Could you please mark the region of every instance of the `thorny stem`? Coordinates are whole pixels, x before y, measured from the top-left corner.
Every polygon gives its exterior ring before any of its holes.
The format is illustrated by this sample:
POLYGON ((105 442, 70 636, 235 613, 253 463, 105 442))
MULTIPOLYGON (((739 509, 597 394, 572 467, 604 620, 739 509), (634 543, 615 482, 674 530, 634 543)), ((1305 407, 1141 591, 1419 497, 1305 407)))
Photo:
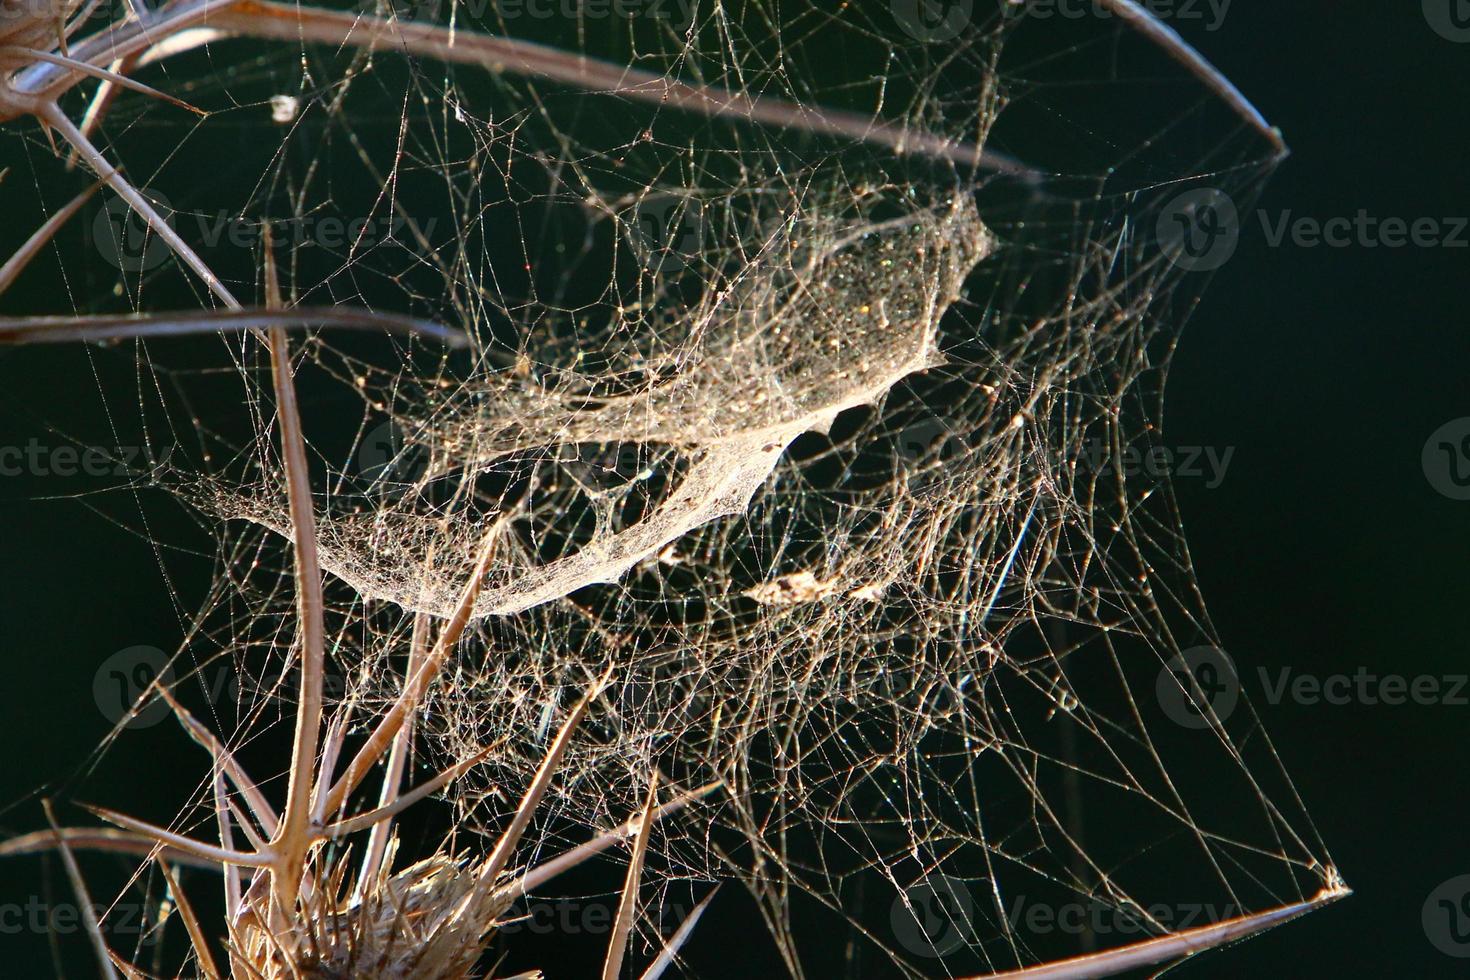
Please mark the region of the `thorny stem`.
POLYGON ((137 212, 145 217, 149 225, 192 270, 201 277, 213 293, 231 309, 242 309, 241 305, 219 279, 148 201, 136 190, 71 121, 54 102, 47 102, 38 110, 39 117, 60 132, 65 139, 75 147, 90 167, 137 212))
POLYGON ((1252 936, 1322 907, 1351 893, 1343 886, 1329 886, 1308 900, 1130 944, 1117 948, 1018 970, 975 977, 968 980, 1085 980, 1116 975, 1125 971, 1185 957, 1252 936))
POLYGON ((199 962, 199 966, 206 980, 221 980, 221 975, 215 963, 202 927, 186 894, 180 886, 176 876, 167 861, 159 861, 159 868, 167 884, 199 962))
POLYGON ((490 856, 479 871, 475 891, 477 897, 490 891, 505 868, 534 812, 557 770, 576 729, 594 699, 599 695, 611 676, 611 670, 594 683, 574 707, 547 751, 511 822, 498 841, 490 856))
POLYGON ((95 909, 69 844, 56 822, 52 806, 49 800, 43 800, 42 805, 64 865, 82 912, 84 923, 97 955, 104 977, 113 980, 118 980, 95 909))
POLYGON ((651 817, 657 797, 658 780, 656 774, 650 782, 649 791, 639 819, 639 828, 629 860, 622 894, 602 974, 602 980, 618 980, 636 912, 643 864, 652 827, 651 817))
MULTIPOLYGON (((431 682, 458 642, 471 617, 483 580, 493 558, 501 527, 495 524, 486 534, 472 574, 463 591, 453 614, 444 626, 435 645, 419 667, 406 680, 400 695, 354 758, 341 778, 333 787, 327 799, 326 813, 333 814, 340 810, 349 794, 357 787, 370 769, 389 747, 401 728, 417 707, 431 682)), ((323 780, 330 775, 323 773, 323 780)))
POLYGON ((25 267, 66 222, 78 212, 103 183, 99 180, 55 213, 33 233, 15 254, 0 267, 0 293, 4 292, 25 267))
POLYGON ((273 327, 296 330, 315 326, 425 336, 457 349, 469 346, 468 336, 462 331, 425 320, 393 314, 345 307, 297 307, 287 310, 236 309, 228 310, 199 310, 140 314, 69 316, 37 316, 0 318, 0 344, 95 342, 110 342, 138 338, 146 339, 251 330, 258 331, 273 327))
POLYGON ((1152 41, 1203 82, 1272 145, 1278 154, 1286 154, 1287 148, 1280 131, 1269 124, 1262 114, 1224 74, 1207 60, 1174 29, 1145 7, 1134 0, 1102 0, 1103 5, 1131 27, 1152 41))
MULTIPOLYGON (((379 808, 389 806, 397 799, 413 737, 413 713, 409 713, 393 740, 378 802, 379 808)), ((387 823, 378 823, 371 831, 357 886, 357 895, 362 895, 380 872, 391 830, 387 823)), ((419 673, 428 652, 430 617, 423 611, 415 615, 411 637, 407 676, 412 677, 419 673)))
MULTIPOLYGON (((314 770, 321 723, 325 636, 321 575, 307 461, 285 331, 277 325, 269 330, 269 347, 294 543, 299 634, 301 646, 301 679, 286 805, 273 844, 271 916, 293 914, 307 851, 311 843, 310 812, 314 770)), ((266 304, 273 309, 282 305, 268 232, 265 240, 266 304)))

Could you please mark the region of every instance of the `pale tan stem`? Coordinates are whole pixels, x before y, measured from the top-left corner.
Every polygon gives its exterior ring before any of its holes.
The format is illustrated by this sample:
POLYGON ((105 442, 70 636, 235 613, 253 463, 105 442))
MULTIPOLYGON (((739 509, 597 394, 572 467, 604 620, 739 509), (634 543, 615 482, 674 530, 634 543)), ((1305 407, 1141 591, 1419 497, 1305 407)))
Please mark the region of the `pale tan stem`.
MULTIPOLYGON (((90 138, 122 88, 104 80, 97 88, 83 116, 79 127, 82 133, 90 138)), ((141 55, 136 54, 115 60, 111 63, 110 70, 118 74, 125 75, 133 70, 138 65, 141 55)), ((68 155, 66 167, 69 171, 74 168, 78 159, 77 150, 73 147, 68 155)))
POLYGON ((101 67, 64 56, 29 48, 0 45, 0 55, 19 56, 47 62, 68 68, 81 74, 101 79, 110 84, 127 88, 150 97, 156 98, 200 115, 206 115, 203 111, 181 100, 122 75, 101 67))
POLYGON ((456 348, 468 346, 468 335, 432 322, 394 314, 347 308, 302 307, 273 311, 250 308, 226 310, 202 310, 116 315, 0 317, 0 344, 102 342, 139 338, 146 339, 263 329, 276 326, 291 330, 313 327, 327 327, 426 336, 456 348))
MULTIPOLYGON (((294 548, 297 601, 297 629, 300 640, 300 686, 286 803, 278 831, 272 842, 275 853, 271 882, 273 915, 293 915, 311 837, 311 807, 322 715, 323 677, 325 661, 325 636, 322 579, 317 549, 316 525, 309 481, 309 471, 286 334, 277 325, 269 330, 269 348, 294 548)), ((267 308, 276 309, 282 305, 268 234, 265 243, 267 308)))
POLYGON ((167 861, 160 861, 159 866, 185 927, 186 932, 194 949, 200 969, 207 980, 221 980, 222 976, 215 962, 206 937, 192 906, 167 861))
POLYGON ((47 219, 0 268, 0 293, 5 292, 8 288, 45 245, 54 237, 61 227, 77 213, 103 183, 100 179, 47 219))
MULTIPOLYGON (((390 751, 378 802, 380 808, 388 806, 397 800, 413 738, 414 714, 410 713, 394 737, 390 751)), ((382 864, 392 829, 391 823, 383 822, 374 825, 370 835, 357 886, 357 895, 363 895, 382 870, 382 864)), ((415 614, 411 637, 409 658, 406 676, 411 678, 419 671, 427 654, 431 621, 427 613, 419 612, 415 614)))
MULTIPOLYGON (((512 900, 523 895, 633 835, 641 825, 637 818, 623 824, 536 866, 499 889, 501 897, 512 900)), ((695 800, 708 795, 722 787, 723 783, 715 782, 686 793, 663 805, 652 813, 651 820, 657 821, 676 812, 695 800)))
POLYGON ((1285 154, 1286 146, 1279 130, 1271 126, 1256 108, 1233 83, 1175 30, 1145 6, 1133 0, 1101 0, 1103 6, 1132 28, 1153 42, 1198 78, 1236 113, 1269 142, 1278 153, 1285 154))
POLYGON ((234 759, 233 755, 214 735, 174 698, 171 692, 161 684, 155 684, 156 690, 169 706, 190 737, 209 752, 221 769, 230 779, 243 795, 252 814, 267 834, 274 834, 278 826, 278 818, 265 796, 234 759))
POLYGON ((104 977, 118 980, 109 950, 84 880, 69 845, 56 822, 50 800, 43 800, 42 805, 56 845, 60 852, 65 869, 80 906, 85 928, 94 947, 104 977))
POLYGON ((429 685, 453 650, 469 621, 484 578, 494 554, 501 528, 497 524, 486 533, 473 571, 460 597, 453 614, 444 626, 436 643, 418 670, 406 679, 404 687, 397 700, 381 720, 332 790, 328 800, 327 813, 339 812, 348 796, 361 782, 371 768, 388 749, 402 726, 416 709, 429 685))
POLYGON ((1188 956, 1260 933, 1351 894, 1346 888, 1326 888, 1310 900, 1183 931, 1113 949, 1028 968, 970 978, 968 980, 1079 980, 1111 976, 1126 971, 1188 956))
POLYGON ((47 103, 38 110, 39 117, 59 131, 66 140, 77 149, 89 166, 138 213, 144 217, 150 227, 206 284, 219 299, 232 309, 241 309, 241 305, 213 272, 146 199, 106 159, 55 103, 47 103))
POLYGON ((81 804, 85 809, 107 822, 150 838, 155 842, 221 865, 232 864, 247 867, 267 867, 273 862, 270 852, 251 854, 227 849, 203 843, 154 825, 105 808, 81 804))
POLYGON ((686 918, 664 946, 659 955, 642 975, 640 980, 659 980, 676 958, 680 949, 684 946, 700 918, 720 889, 717 884, 704 899, 699 902, 686 918))
POLYGON ((336 822, 323 829, 323 836, 334 839, 369 828, 383 826, 385 821, 445 787, 481 762, 500 746, 495 745, 482 750, 469 759, 453 766, 389 803, 362 814, 336 822))
POLYGON ((508 865, 511 857, 560 764, 562 758, 582 718, 611 675, 611 669, 576 704, 546 753, 514 816, 490 855, 478 873, 475 893, 484 893, 494 888, 501 873, 508 865))
MULTIPOLYGON (((217 763, 211 779, 221 846, 230 850, 235 850, 231 821, 231 806, 221 767, 217 763)), ((239 867, 227 864, 224 868, 224 897, 227 921, 232 921, 238 916, 243 896, 239 867)))
POLYGON ((618 980, 637 909, 643 864, 653 824, 651 816, 656 801, 658 780, 656 775, 651 779, 648 795, 639 818, 639 826, 630 858, 625 880, 602 974, 602 980, 618 980))
POLYGON ((202 19, 210 26, 253 37, 380 50, 396 49, 422 56, 556 82, 595 93, 612 95, 713 117, 793 129, 882 145, 897 153, 931 157, 999 172, 1033 177, 1038 175, 1017 161, 964 140, 955 140, 872 116, 680 81, 664 75, 616 64, 519 39, 487 35, 430 24, 257 0, 244 0, 202 19))
MULTIPOLYGON (((202 858, 162 845, 153 837, 127 830, 90 828, 61 828, 59 834, 68 847, 134 856, 148 860, 158 858, 203 869, 220 870, 219 862, 202 858)), ((0 857, 11 857, 40 853, 54 849, 57 845, 57 831, 45 830, 22 835, 0 844, 0 857)))

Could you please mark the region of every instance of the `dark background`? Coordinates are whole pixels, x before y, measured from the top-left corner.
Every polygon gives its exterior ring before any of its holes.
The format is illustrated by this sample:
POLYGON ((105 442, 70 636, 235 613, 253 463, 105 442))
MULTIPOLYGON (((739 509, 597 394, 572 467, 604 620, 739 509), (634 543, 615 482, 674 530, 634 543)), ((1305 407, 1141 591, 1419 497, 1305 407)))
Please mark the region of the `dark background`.
MULTIPOLYGON (((1269 704, 1254 685, 1255 666, 1289 666, 1299 673, 1454 676, 1465 674, 1466 556, 1470 549, 1470 504, 1437 493, 1421 466, 1421 450, 1434 429, 1470 413, 1467 248, 1271 247, 1251 214, 1235 257, 1219 271, 1184 332, 1171 375, 1165 422, 1169 445, 1234 447, 1227 477, 1217 489, 1182 480, 1178 491, 1203 593, 1307 807, 1356 895, 1307 919, 1180 969, 1180 976, 1453 976, 1470 966, 1435 949, 1421 924, 1421 908, 1437 884, 1470 871, 1464 828, 1470 776, 1464 757, 1470 708, 1463 705, 1269 704)), ((1324 220, 1358 213, 1407 219, 1470 216, 1466 155, 1470 118, 1470 43, 1455 43, 1432 30, 1418 1, 1390 5, 1276 4, 1236 0, 1218 31, 1180 20, 1179 29, 1234 80, 1284 133, 1293 153, 1266 185, 1258 208, 1324 220)), ((90 511, 63 487, 61 500, 35 499, 52 489, 0 485, 0 656, 7 668, 0 689, 0 804, 0 829, 7 833, 39 827, 34 789, 82 766, 108 729, 95 707, 90 684, 98 661, 129 643, 171 648, 188 609, 174 607, 149 540, 90 511)), ((42 350, 0 351, 0 381, 7 410, 0 420, 0 444, 12 445, 100 409, 76 396, 78 357, 42 350)), ((125 738, 87 785, 94 800, 182 772, 189 786, 203 758, 168 725, 125 738)), ((0 977, 50 976, 44 941, 0 935, 0 977)), ((33 861, 0 864, 0 894, 46 895, 67 885, 33 861)), ((209 547, 186 518, 160 515, 155 536, 209 547)), ((737 976, 711 944, 697 960, 711 976, 737 976)), ((23 170, 0 184, 0 222, 9 197, 22 190, 23 170)), ((6 313, 30 309, 24 286, 3 298, 6 313)), ((71 963, 81 939, 60 936, 71 963)))

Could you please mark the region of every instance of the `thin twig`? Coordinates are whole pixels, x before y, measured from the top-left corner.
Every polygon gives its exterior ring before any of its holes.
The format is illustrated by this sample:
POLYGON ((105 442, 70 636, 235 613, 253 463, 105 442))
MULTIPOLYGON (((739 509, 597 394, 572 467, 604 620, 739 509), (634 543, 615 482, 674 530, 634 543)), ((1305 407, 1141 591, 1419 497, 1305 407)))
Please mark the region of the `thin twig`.
POLYGON ((1084 980, 1115 975, 1123 971, 1185 957, 1260 933, 1338 900, 1350 893, 1346 888, 1326 888, 1310 900, 1183 931, 1113 949, 1019 970, 974 977, 969 980, 1084 980))
POLYGON ((55 819, 53 808, 49 800, 42 800, 42 806, 68 876, 79 903, 86 930, 92 942, 101 968, 105 977, 118 980, 109 950, 84 880, 71 850, 55 819))
POLYGON ((285 310, 246 309, 142 314, 81 316, 43 316, 0 318, 0 344, 95 342, 112 342, 125 339, 166 337, 275 328, 294 329, 321 327, 422 335, 458 349, 470 344, 466 333, 428 321, 394 314, 340 307, 302 307, 285 310))
POLYGON ((618 980, 637 908, 643 865, 653 824, 651 817, 657 795, 658 780, 656 772, 650 783, 649 791, 639 818, 639 827, 630 856, 623 889, 602 973, 602 980, 618 980))

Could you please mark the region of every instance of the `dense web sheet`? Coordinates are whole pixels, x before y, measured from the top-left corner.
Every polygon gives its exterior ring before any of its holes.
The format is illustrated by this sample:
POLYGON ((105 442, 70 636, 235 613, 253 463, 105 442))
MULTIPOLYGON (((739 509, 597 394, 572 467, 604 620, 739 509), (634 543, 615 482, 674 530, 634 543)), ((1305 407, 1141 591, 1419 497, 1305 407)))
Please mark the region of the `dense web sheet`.
MULTIPOLYGON (((738 880, 793 975, 967 976, 1007 970, 1306 899, 1341 883, 1249 705, 1216 715, 1174 668, 1183 653, 1214 644, 1168 485, 1117 462, 1158 444, 1167 354, 1202 281, 1161 250, 1156 230, 1178 192, 1207 184, 1246 199, 1273 151, 1144 43, 1103 20, 1072 36, 1016 13, 934 22, 914 6, 747 2, 534 16, 475 4, 381 8, 377 13, 533 40, 615 65, 882 121, 883 140, 727 119, 526 77, 395 54, 216 39, 159 64, 156 84, 211 111, 196 127, 161 108, 120 101, 106 127, 131 172, 169 202, 186 239, 219 215, 234 229, 272 221, 293 302, 364 306, 458 325, 474 338, 469 354, 410 339, 311 338, 300 368, 340 698, 373 711, 397 688, 414 611, 447 616, 487 532, 498 542, 471 639, 431 695, 421 753, 444 764, 496 745, 483 766, 446 792, 461 829, 493 828, 508 806, 491 788, 523 784, 559 720, 592 677, 613 674, 537 825, 544 847, 620 823, 637 810, 654 769, 686 787, 720 779, 726 791, 656 831, 648 872, 657 895, 738 880), (1156 112, 1140 112, 1115 64, 1135 58, 1170 80, 1156 112), (1000 142, 1040 174, 1028 180, 980 166, 976 147, 1000 142), (836 927, 852 935, 844 964, 811 955, 836 927), (1078 930, 1036 925, 1034 909, 1083 910, 1078 930), (202 160, 227 178, 208 188, 184 179, 202 160), (1125 102, 1144 129, 1108 122, 1125 102), (210 134, 239 131, 227 161, 210 134), (324 241, 330 218, 357 232, 324 241)), ((160 340, 130 347, 141 439, 179 449, 145 479, 186 502, 220 538, 220 573, 174 666, 183 693, 196 666, 229 657, 242 676, 231 744, 247 745, 280 720, 291 598, 278 555, 289 526, 264 355, 245 338, 224 339, 206 369, 160 340), (200 392, 240 391, 234 421, 193 413, 200 392)), ((190 281, 173 260, 123 270, 116 298, 98 304, 78 285, 75 308, 163 309, 190 281)), ((260 249, 227 245, 200 253, 248 294, 260 249)))

